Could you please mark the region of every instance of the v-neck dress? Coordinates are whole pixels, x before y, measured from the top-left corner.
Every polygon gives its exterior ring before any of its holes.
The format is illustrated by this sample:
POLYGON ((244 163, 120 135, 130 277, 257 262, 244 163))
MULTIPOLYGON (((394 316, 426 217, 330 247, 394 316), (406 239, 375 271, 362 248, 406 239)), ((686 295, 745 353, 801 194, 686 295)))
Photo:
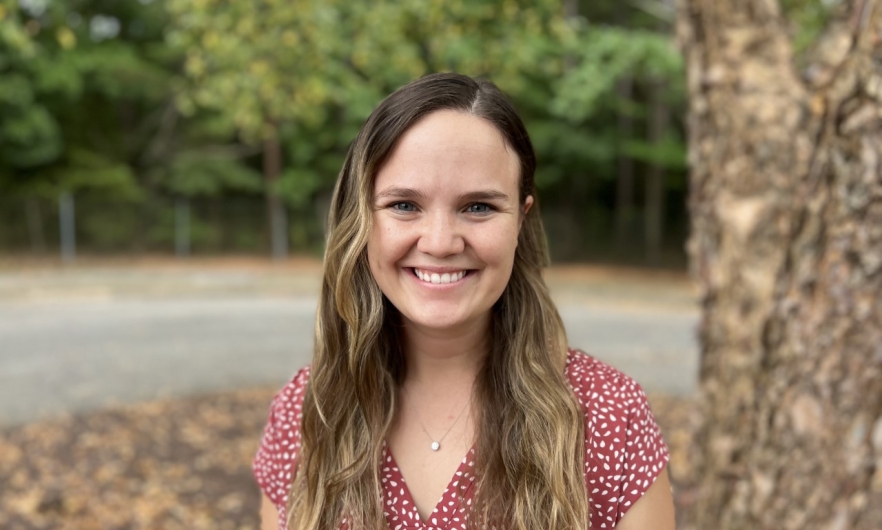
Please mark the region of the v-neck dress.
MULTIPOLYGON (((578 350, 568 350, 566 374, 571 387, 585 414, 586 430, 585 480, 589 497, 591 530, 613 529, 628 510, 647 490, 664 469, 669 459, 668 451, 641 387, 628 376, 578 350)), ((278 509, 280 530, 286 529, 286 503, 300 446, 301 407, 309 377, 309 367, 299 371, 273 399, 267 424, 253 463, 254 476, 262 491, 278 509)), ((389 530, 465 530, 468 512, 473 498, 475 450, 470 450, 464 457, 439 501, 425 522, 421 518, 391 451, 384 447, 381 474, 384 511, 389 530)))

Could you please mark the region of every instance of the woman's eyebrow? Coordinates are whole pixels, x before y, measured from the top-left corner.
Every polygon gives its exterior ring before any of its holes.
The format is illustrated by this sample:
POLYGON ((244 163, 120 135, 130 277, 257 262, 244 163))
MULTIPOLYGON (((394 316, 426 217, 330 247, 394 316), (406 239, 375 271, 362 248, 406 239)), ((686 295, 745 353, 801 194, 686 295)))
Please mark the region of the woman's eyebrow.
POLYGON ((509 196, 501 191, 490 189, 492 190, 482 190, 466 193, 459 196, 460 201, 488 201, 501 200, 505 201, 509 200, 509 196))
POLYGON ((425 194, 413 188, 391 187, 379 192, 375 196, 375 200, 388 199, 392 198, 397 199, 425 199, 425 194))
MULTIPOLYGON (((375 196, 375 200, 390 199, 425 199, 426 195, 422 192, 413 188, 395 187, 391 187, 378 192, 375 196)), ((500 200, 505 201, 509 200, 509 195, 497 190, 489 189, 487 190, 478 190, 462 194, 458 196, 458 200, 471 202, 500 200)))

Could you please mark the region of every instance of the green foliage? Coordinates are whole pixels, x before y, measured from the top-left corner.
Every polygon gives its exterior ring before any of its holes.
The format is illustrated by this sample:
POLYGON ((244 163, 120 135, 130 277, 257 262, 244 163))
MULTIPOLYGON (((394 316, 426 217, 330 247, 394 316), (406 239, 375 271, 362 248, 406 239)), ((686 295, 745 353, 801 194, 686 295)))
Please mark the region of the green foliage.
MULTIPOLYGON (((105 199, 126 210, 114 227, 102 232, 99 226, 117 214, 84 216, 82 233, 107 248, 124 244, 126 230, 143 231, 144 244, 170 245, 173 235, 173 209, 162 201, 182 195, 203 206, 193 212, 193 245, 218 250, 231 243, 252 249, 267 241, 254 226, 239 220, 233 228, 218 226, 225 216, 214 213, 214 200, 243 200, 255 208, 263 208, 260 152, 264 139, 277 138, 283 149, 283 170, 273 189, 288 205, 292 243, 313 249, 321 240, 320 202, 327 198, 351 140, 376 104, 397 87, 431 71, 453 71, 490 78, 512 97, 526 121, 540 161, 536 182, 543 192, 543 211, 559 215, 578 208, 579 222, 602 228, 609 218, 610 190, 620 156, 638 161, 638 171, 653 163, 670 169, 669 189, 682 188, 685 154, 681 124, 675 119, 660 143, 646 141, 647 103, 659 80, 666 88, 666 100, 676 114, 684 99, 682 64, 669 35, 644 15, 610 0, 581 2, 583 18, 566 16, 559 0, 377 0, 369 3, 334 0, 173 0, 157 1, 58 0, 42 2, 43 10, 0 0, 0 196, 40 195, 54 200, 61 189, 89 197, 85 209, 105 199), (625 138, 615 125, 622 114, 633 118, 633 132, 625 138), (615 87, 623 77, 633 80, 634 94, 624 98, 615 87), (139 229, 136 218, 148 209, 147 228, 139 229)), ((789 5, 809 5, 813 0, 789 0, 789 5)))
POLYGON ((685 147, 683 143, 680 139, 668 136, 660 142, 652 143, 637 139, 632 139, 625 143, 623 152, 633 159, 644 162, 651 165, 655 165, 669 168, 686 169, 686 161, 684 155, 685 151, 685 147))
POLYGON ((551 110, 557 117, 576 122, 583 121, 595 114, 598 106, 603 104, 603 99, 614 97, 614 89, 617 81, 626 75, 647 80, 674 78, 683 74, 683 63, 669 36, 647 31, 628 30, 611 27, 586 27, 580 38, 570 43, 567 50, 577 62, 575 66, 562 78, 557 88, 557 95, 551 105, 551 110))
POLYGON ((260 173, 251 168, 239 163, 236 157, 223 153, 214 153, 203 150, 194 150, 177 154, 171 164, 165 184, 166 188, 174 193, 185 196, 215 196, 226 190, 235 190, 247 192, 257 192, 262 189, 260 173))
POLYGON ((38 101, 27 65, 37 57, 38 48, 16 14, 7 3, 0 4, 0 175, 8 172, 10 168, 38 166, 54 159, 61 153, 61 141, 59 127, 51 112, 38 101))
POLYGON ((538 41, 543 40, 555 7, 554 2, 521 3, 509 0, 495 2, 420 0, 357 2, 306 0, 287 2, 271 0, 229 2, 220 0, 171 0, 167 3, 175 24, 169 34, 169 42, 186 53, 185 73, 191 82, 179 101, 184 112, 193 112, 198 106, 227 110, 246 139, 253 141, 275 134, 275 124, 288 122, 315 126, 333 120, 328 107, 345 108, 346 117, 361 122, 383 94, 429 71, 454 70, 475 75, 492 73, 496 79, 515 91, 524 66, 537 64, 538 41), (511 21, 500 25, 500 15, 511 21))
POLYGON ((131 168, 126 164, 109 159, 100 153, 79 148, 72 148, 68 154, 67 163, 63 168, 59 168, 61 175, 57 180, 62 189, 78 190, 85 189, 96 189, 113 196, 128 200, 138 200, 143 192, 136 182, 131 168))
POLYGON ((315 194, 323 188, 324 180, 319 172, 308 168, 290 168, 283 173, 279 181, 277 191, 279 196, 283 197, 291 207, 302 209, 307 208, 312 204, 315 194))
POLYGON ((99 188, 127 200, 136 199, 142 193, 131 158, 142 148, 143 128, 139 122, 148 115, 139 110, 167 96, 170 75, 165 65, 151 61, 135 39, 120 39, 95 34, 96 20, 103 21, 113 30, 113 13, 101 13, 101 2, 67 1, 41 4, 29 3, 29 10, 5 3, 0 9, 0 186, 11 192, 53 194, 60 190, 99 188), (120 128, 120 123, 127 121, 129 126, 120 128))

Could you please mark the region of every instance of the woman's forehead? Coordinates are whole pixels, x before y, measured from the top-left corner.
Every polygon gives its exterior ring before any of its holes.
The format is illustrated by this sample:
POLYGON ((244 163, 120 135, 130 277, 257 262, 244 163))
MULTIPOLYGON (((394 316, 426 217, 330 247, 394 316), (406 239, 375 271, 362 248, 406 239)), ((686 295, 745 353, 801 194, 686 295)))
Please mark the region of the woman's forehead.
POLYGON ((379 171, 374 184, 375 193, 388 186, 434 188, 441 186, 510 188, 516 190, 519 184, 520 165, 517 157, 495 125, 485 119, 462 112, 452 111, 438 111, 425 117, 404 133, 379 171))

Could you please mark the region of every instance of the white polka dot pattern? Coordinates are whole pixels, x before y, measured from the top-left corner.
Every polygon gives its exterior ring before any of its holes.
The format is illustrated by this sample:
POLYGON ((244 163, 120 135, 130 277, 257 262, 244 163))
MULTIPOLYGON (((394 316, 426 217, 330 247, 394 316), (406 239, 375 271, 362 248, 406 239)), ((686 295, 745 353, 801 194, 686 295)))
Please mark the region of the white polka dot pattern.
MULTIPOLYGON (((580 351, 569 350, 566 371, 573 390, 585 413, 586 434, 585 478, 590 501, 592 530, 613 529, 627 511, 645 492, 663 470, 669 458, 666 446, 640 386, 626 375, 580 351)), ((299 429, 303 396, 309 376, 309 368, 303 368, 274 398, 261 443, 253 463, 254 475, 263 492, 279 509, 279 529, 285 529, 285 503, 300 445, 299 429)), ((438 504, 424 523, 420 517, 391 452, 384 448, 384 461, 381 473, 384 494, 383 505, 389 529, 465 530, 468 510, 472 503, 474 476, 474 448, 465 456, 438 504)))

